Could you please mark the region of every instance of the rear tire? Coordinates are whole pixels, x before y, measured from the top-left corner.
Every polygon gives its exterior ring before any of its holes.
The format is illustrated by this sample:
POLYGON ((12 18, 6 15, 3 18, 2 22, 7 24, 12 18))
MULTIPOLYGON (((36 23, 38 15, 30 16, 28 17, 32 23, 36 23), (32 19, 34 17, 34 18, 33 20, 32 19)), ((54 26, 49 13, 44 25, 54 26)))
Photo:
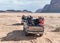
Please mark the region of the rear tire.
POLYGON ((40 37, 44 35, 42 34, 40 34, 40 37))
POLYGON ((23 30, 25 36, 26 36, 30 35, 25 31, 25 27, 23 30))
POLYGON ((24 32, 25 36, 29 36, 29 32, 28 34, 26 31, 24 32))
POLYGON ((40 34, 36 36, 41 37, 44 36, 42 35, 44 34, 40 34))
POLYGON ((25 33, 25 36, 29 36, 29 34, 27 33, 25 33))
POLYGON ((21 25, 24 25, 24 23, 21 23, 21 25))

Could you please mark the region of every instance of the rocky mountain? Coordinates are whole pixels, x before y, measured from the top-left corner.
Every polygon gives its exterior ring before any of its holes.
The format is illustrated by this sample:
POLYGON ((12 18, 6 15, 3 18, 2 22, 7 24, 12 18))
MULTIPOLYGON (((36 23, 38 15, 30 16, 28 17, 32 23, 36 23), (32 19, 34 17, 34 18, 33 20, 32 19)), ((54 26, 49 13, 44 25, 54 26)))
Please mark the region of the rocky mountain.
POLYGON ((50 4, 45 5, 41 12, 46 13, 44 12, 50 13, 48 12, 55 13, 60 13, 60 0, 51 0, 50 4))
POLYGON ((42 12, 56 12, 56 13, 60 12, 60 0, 51 0, 51 1, 50 5, 46 5, 43 9, 42 12))
POLYGON ((21 12, 21 10, 6 10, 6 12, 21 12))
POLYGON ((40 13, 42 9, 38 9, 38 11, 37 9, 35 13, 40 13))
POLYGON ((48 4, 46 5, 45 6, 42 10, 41 12, 49 12, 49 9, 50 5, 48 4))
POLYGON ((25 12, 32 13, 32 11, 24 10, 21 12, 24 12, 27 13, 25 12))

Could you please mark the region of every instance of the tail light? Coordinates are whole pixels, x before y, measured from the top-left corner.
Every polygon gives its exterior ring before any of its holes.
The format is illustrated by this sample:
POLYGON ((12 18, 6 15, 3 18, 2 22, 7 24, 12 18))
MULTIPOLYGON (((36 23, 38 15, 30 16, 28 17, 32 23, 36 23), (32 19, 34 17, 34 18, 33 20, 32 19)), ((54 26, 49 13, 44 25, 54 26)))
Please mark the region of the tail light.
POLYGON ((27 30, 29 30, 29 27, 27 27, 27 30))

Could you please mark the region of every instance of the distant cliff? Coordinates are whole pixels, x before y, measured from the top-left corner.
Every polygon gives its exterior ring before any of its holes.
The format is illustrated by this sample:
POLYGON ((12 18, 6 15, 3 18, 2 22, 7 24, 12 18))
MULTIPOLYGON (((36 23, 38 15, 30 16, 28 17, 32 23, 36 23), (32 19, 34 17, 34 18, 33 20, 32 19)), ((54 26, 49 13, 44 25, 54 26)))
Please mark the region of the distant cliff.
POLYGON ((41 12, 49 12, 49 7, 51 6, 47 4, 46 6, 45 4, 45 6, 42 10, 41 12))
POLYGON ((21 12, 24 12, 27 13, 25 12, 32 13, 32 11, 24 10, 21 12))
POLYGON ((41 12, 46 13, 44 12, 50 13, 48 12, 55 13, 60 13, 60 0, 51 0, 50 4, 48 6, 48 4, 44 6, 44 7, 41 12))
POLYGON ((42 9, 38 9, 38 11, 37 9, 35 13, 40 13, 42 9))
POLYGON ((50 5, 44 7, 42 11, 43 12, 53 12, 51 13, 56 12, 56 13, 60 12, 60 0, 51 0, 51 1, 50 5))

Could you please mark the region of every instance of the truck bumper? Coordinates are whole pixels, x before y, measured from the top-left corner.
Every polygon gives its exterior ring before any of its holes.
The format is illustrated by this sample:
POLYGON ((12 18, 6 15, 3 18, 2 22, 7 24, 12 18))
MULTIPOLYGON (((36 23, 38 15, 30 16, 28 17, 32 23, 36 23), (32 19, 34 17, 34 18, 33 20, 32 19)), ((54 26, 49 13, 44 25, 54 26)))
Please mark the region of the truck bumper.
POLYGON ((45 32, 28 32, 26 33, 35 34, 43 34, 45 32))

